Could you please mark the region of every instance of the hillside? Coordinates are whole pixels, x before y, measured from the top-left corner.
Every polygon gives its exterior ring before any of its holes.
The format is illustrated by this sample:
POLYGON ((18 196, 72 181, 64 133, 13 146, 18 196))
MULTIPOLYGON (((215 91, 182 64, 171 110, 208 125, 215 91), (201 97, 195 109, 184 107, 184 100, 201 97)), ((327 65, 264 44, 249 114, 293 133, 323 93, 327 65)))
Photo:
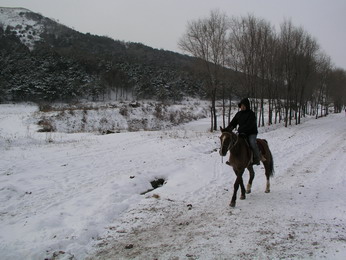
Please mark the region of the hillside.
POLYGON ((123 42, 111 39, 107 37, 81 33, 48 18, 23 8, 8 8, 0 7, 0 100, 27 101, 73 101, 82 99, 93 100, 130 100, 134 98, 148 98, 162 101, 169 100, 173 101, 179 100, 184 96, 194 96, 201 97, 205 96, 205 92, 202 73, 195 58, 168 51, 155 49, 140 43, 123 42))

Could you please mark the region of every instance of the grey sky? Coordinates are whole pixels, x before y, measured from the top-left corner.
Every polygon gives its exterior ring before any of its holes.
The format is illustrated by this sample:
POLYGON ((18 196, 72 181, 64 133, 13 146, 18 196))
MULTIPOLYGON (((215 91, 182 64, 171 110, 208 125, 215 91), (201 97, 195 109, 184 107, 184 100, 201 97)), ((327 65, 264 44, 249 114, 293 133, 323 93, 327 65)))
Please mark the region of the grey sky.
POLYGON ((294 25, 301 26, 315 38, 325 52, 332 58, 332 62, 338 67, 346 69, 346 0, 99 0, 95 1, 91 0, 0 0, 0 7, 23 7, 48 17, 53 18, 66 25, 84 33, 88 32, 99 35, 106 35, 117 40, 140 42, 151 47, 180 52, 176 44, 186 29, 186 25, 188 21, 208 16, 211 10, 218 9, 230 16, 234 16, 252 14, 259 18, 263 18, 277 27, 286 19, 291 19, 294 25))

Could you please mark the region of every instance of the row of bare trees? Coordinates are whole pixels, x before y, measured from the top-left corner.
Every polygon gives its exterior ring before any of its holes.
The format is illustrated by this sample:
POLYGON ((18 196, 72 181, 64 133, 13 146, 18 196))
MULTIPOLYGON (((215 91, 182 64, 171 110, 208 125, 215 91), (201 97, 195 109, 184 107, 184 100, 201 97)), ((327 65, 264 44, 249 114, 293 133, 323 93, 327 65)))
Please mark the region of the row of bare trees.
MULTIPOLYGON (((308 114, 319 116, 326 115, 330 104, 334 104, 334 110, 339 113, 346 102, 346 74, 344 70, 334 68, 330 58, 322 52, 316 40, 302 28, 294 26, 291 21, 284 21, 280 26, 279 32, 267 21, 250 15, 243 17, 230 17, 214 9, 208 17, 195 20, 188 23, 186 31, 178 43, 182 50, 198 58, 202 62, 205 69, 206 81, 208 92, 211 102, 211 113, 212 117, 211 130, 217 130, 216 100, 221 97, 225 105, 227 100, 231 100, 233 94, 251 97, 253 108, 257 114, 259 126, 264 126, 266 117, 268 125, 284 120, 286 126, 293 123, 299 124, 302 117, 308 114)), ((223 124, 226 125, 226 116, 230 121, 230 107, 227 108, 223 105, 223 124)))

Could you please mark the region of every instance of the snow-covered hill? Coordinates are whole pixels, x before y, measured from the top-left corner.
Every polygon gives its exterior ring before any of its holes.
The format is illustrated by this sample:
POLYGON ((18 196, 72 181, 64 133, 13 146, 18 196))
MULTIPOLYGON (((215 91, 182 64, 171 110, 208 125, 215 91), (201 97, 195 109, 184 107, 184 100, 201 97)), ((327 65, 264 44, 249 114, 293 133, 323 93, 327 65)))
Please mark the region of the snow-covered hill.
POLYGON ((346 157, 346 117, 342 114, 332 114, 325 118, 306 120, 303 124, 286 128, 277 126, 261 128, 259 136, 267 139, 274 156, 276 176, 271 180, 271 194, 264 193, 265 179, 262 167, 255 167, 256 176, 251 194, 233 209, 228 206, 235 177, 230 167, 222 162, 217 149, 219 145, 218 134, 208 132, 210 119, 204 119, 163 131, 151 131, 129 132, 109 135, 49 133, 37 133, 38 127, 31 123, 37 108, 30 105, 0 105, 0 245, 1 259, 334 259, 346 259, 346 176, 344 172, 346 157), (152 188, 150 182, 159 179, 165 180, 163 186, 145 194, 140 195, 152 188))
MULTIPOLYGON (((10 8, 0 7, 0 24, 1 52, 4 57, 0 59, 0 67, 5 68, 0 75, 0 81, 4 83, 0 89, 0 101, 69 102, 77 102, 81 100, 98 101, 113 101, 139 99, 146 99, 172 102, 188 97, 200 98, 206 95, 203 81, 198 75, 203 72, 196 64, 196 58, 168 51, 155 49, 140 43, 134 43, 115 40, 108 37, 81 33, 54 20, 22 8, 10 8)), ((227 70, 227 75, 232 76, 233 71, 227 70)))
POLYGON ((14 33, 20 38, 21 42, 32 50, 36 42, 41 40, 40 34, 44 31, 44 26, 41 20, 43 17, 38 14, 36 14, 27 9, 23 8, 8 8, 0 7, 0 25, 4 30, 8 29, 14 33))

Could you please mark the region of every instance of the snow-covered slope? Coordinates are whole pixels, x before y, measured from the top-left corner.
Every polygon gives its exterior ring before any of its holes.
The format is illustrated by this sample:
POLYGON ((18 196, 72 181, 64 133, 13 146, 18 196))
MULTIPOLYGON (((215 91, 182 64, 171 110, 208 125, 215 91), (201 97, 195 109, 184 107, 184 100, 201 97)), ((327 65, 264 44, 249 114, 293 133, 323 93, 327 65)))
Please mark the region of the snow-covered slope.
POLYGON ((42 16, 34 13, 27 9, 21 8, 10 8, 0 7, 0 27, 1 25, 4 31, 8 28, 13 32, 20 38, 21 42, 31 49, 33 49, 35 42, 36 42, 41 40, 40 34, 44 31, 44 26, 41 20, 42 16))
POLYGON ((135 102, 124 101, 120 102, 100 103, 84 103, 74 106, 58 105, 45 112, 35 113, 37 119, 43 127, 49 130, 66 133, 87 132, 95 132, 104 133, 108 131, 117 132, 125 130, 127 131, 150 130, 160 130, 172 126, 207 117, 209 113, 209 102, 193 100, 188 101, 184 100, 178 104, 165 105, 160 102, 153 101, 135 102))
POLYGON ((35 106, 21 105, 0 105, 0 245, 1 259, 235 259, 346 259, 346 176, 343 171, 346 158, 346 118, 341 114, 334 114, 325 118, 308 120, 301 125, 286 128, 275 126, 260 129, 260 137, 267 139, 274 156, 276 176, 271 180, 271 193, 265 195, 265 179, 262 167, 256 167, 256 176, 251 194, 243 201, 238 201, 236 208, 232 209, 228 207, 235 177, 230 167, 223 163, 217 151, 219 133, 208 133, 210 119, 203 119, 166 131, 130 132, 110 135, 47 133, 36 133, 37 127, 28 123, 36 110, 35 106), (161 187, 146 194, 140 195, 151 188, 150 181, 163 178, 166 183, 161 187))

